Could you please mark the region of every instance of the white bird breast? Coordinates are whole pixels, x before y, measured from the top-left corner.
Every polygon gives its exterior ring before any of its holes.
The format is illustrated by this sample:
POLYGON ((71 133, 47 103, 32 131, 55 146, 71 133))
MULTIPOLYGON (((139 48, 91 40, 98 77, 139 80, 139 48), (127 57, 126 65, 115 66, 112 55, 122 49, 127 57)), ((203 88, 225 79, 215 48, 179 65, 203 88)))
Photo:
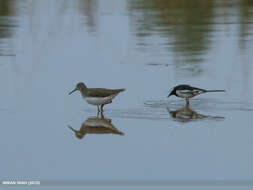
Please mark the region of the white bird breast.
POLYGON ((188 98, 194 95, 198 94, 203 93, 202 91, 198 90, 194 90, 196 89, 192 90, 177 90, 176 93, 179 97, 186 98, 188 98))
POLYGON ((187 98, 193 95, 193 91, 189 90, 177 90, 176 93, 177 95, 183 98, 187 98))
POLYGON ((83 98, 87 101, 87 103, 94 105, 100 105, 108 103, 112 102, 110 101, 116 96, 109 96, 107 97, 87 97, 83 98))

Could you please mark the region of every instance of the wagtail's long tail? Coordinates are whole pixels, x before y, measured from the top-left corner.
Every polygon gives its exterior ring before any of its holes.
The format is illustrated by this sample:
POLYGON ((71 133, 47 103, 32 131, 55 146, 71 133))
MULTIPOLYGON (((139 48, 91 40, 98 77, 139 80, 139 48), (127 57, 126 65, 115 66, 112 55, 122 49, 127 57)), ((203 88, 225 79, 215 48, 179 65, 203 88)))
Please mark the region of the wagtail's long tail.
POLYGON ((206 90, 206 92, 227 92, 224 90, 206 90))

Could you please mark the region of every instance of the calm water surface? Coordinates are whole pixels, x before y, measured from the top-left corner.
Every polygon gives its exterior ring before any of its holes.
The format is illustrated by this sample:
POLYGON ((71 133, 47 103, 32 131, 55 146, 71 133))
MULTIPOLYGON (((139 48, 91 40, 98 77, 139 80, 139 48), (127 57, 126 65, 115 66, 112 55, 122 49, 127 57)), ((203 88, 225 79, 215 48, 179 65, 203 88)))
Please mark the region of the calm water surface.
MULTIPOLYGON (((240 189, 252 189, 253 171, 252 135, 253 131, 253 76, 252 55, 253 41, 253 2, 249 0, 199 0, 193 1, 183 0, 161 1, 151 0, 75 0, 71 1, 57 0, 0 0, 0 84, 1 88, 0 115, 1 125, 0 142, 1 148, 0 179, 59 180, 63 183, 66 180, 87 180, 207 180, 251 180, 251 187, 244 184, 240 189), (104 118, 97 118, 97 107, 86 104, 79 94, 67 95, 81 80, 89 87, 116 88, 127 88, 111 104, 105 106, 104 118), (174 97, 167 99, 168 91, 173 86, 185 83, 205 89, 225 89, 227 93, 212 93, 199 96, 192 100, 189 108, 185 108, 185 101, 174 97), (112 128, 90 129, 90 133, 85 133, 79 140, 71 129, 85 131, 81 125, 86 122, 94 126, 98 123, 112 128)), ((231 189, 231 186, 216 187, 216 189, 231 189)), ((127 189, 131 188, 123 185, 114 189, 127 189)), ((159 187, 167 190, 171 186, 159 187)), ((187 188, 183 185, 177 189, 187 188)), ((148 189, 158 188, 153 186, 148 189)))

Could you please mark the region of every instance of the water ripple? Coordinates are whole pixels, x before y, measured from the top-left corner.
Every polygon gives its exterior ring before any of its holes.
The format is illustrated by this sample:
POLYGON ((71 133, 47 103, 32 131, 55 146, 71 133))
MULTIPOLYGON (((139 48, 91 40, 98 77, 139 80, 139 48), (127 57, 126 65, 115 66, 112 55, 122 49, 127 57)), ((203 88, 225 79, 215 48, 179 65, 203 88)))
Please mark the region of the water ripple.
MULTIPOLYGON (((207 111, 253 111, 253 103, 249 102, 239 101, 229 101, 219 100, 213 99, 201 98, 199 99, 192 99, 190 102, 190 107, 196 110, 207 111)), ((172 109, 178 109, 184 106, 186 101, 182 100, 169 101, 167 100, 149 100, 144 102, 144 106, 146 107, 155 108, 164 108, 168 107, 172 109)))
MULTIPOLYGON (((124 118, 133 119, 156 120, 166 120, 170 119, 182 122, 194 121, 199 120, 207 120, 205 119, 219 121, 226 119, 224 118, 226 117, 220 116, 219 112, 230 111, 253 111, 253 104, 248 102, 234 101, 226 101, 211 99, 206 99, 203 98, 199 99, 194 99, 190 101, 190 107, 187 107, 184 100, 169 101, 167 100, 148 100, 144 102, 143 106, 133 108, 117 109, 105 109, 105 115, 111 118, 124 118)), ((84 109, 85 112, 94 114, 94 110, 88 109, 84 109)))

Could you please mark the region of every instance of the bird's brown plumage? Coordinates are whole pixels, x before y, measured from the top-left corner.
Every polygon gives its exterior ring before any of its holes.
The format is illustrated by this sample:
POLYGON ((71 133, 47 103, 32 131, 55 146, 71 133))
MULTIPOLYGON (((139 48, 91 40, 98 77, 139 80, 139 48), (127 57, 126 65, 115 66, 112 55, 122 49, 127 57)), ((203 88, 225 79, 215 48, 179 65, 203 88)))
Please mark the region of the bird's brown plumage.
POLYGON ((90 97, 106 97, 114 95, 116 95, 121 92, 125 91, 125 89, 112 89, 96 88, 88 88, 87 93, 87 95, 85 96, 90 97))

